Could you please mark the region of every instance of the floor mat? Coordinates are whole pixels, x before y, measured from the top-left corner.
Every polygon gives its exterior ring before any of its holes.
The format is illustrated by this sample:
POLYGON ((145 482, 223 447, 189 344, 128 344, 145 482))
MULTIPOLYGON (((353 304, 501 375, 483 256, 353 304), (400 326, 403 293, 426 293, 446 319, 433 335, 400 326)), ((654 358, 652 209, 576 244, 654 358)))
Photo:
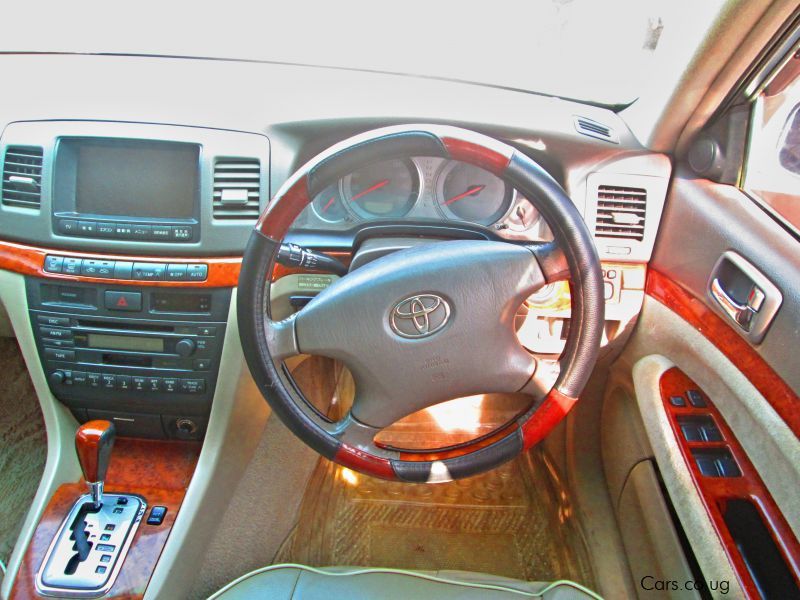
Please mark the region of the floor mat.
POLYGON ((0 368, 3 374, 0 390, 0 480, 0 560, 7 564, 24 519, 33 499, 43 471, 46 457, 46 434, 39 404, 15 338, 0 338, 0 368))
POLYGON ((527 580, 550 581, 565 578, 593 587, 594 583, 582 534, 569 504, 568 496, 553 467, 541 451, 535 450, 489 473, 451 483, 434 485, 387 482, 363 476, 325 460, 320 461, 305 493, 297 526, 276 557, 276 562, 293 562, 315 566, 344 565, 432 570, 455 569, 481 572, 527 580))

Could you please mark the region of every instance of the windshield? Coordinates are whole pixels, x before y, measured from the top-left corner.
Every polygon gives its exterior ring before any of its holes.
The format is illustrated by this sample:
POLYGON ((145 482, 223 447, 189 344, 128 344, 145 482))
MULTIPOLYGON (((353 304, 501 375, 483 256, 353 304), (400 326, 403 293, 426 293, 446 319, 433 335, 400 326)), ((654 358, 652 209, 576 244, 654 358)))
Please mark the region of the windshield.
POLYGON ((689 1, 685 0, 551 0, 462 2, 408 0, 390 3, 339 0, 335 2, 238 3, 227 1, 212 3, 135 2, 126 11, 106 2, 59 3, 47 8, 47 19, 37 19, 35 27, 23 26, 24 20, 5 18, 0 26, 0 47, 3 51, 112 53, 242 59, 361 69, 455 79, 615 105, 627 104, 636 99, 653 78, 671 76, 689 60, 724 3, 720 0, 689 1))

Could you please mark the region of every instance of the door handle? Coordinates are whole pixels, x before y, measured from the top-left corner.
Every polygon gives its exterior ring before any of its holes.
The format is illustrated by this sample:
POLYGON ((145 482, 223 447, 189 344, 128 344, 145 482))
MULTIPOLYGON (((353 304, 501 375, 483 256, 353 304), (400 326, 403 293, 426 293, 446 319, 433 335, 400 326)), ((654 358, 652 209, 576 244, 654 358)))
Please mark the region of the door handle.
POLYGON ((740 304, 735 300, 726 292, 718 277, 713 277, 711 284, 711 295, 718 303, 729 317, 739 324, 739 326, 747 332, 750 332, 753 320, 753 316, 758 312, 763 304, 764 293, 754 284, 748 299, 747 304, 740 304))
POLYGON ((718 260, 712 272, 708 289, 709 296, 724 315, 735 323, 740 332, 754 343, 760 343, 779 308, 782 302, 782 295, 778 288, 753 265, 734 251, 727 251, 718 260))

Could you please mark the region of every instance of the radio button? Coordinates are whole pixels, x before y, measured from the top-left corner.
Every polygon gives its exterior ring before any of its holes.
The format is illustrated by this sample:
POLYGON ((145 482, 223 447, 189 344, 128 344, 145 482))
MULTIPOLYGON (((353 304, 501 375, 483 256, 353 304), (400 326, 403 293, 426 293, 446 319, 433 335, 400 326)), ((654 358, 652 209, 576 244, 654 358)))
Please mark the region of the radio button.
POLYGON ((75 352, 72 350, 63 349, 59 348, 45 348, 45 357, 50 360, 73 362, 75 361, 75 352))
POLYGON ((163 391, 170 393, 177 392, 179 383, 178 385, 179 380, 176 378, 163 378, 161 381, 163 391))
POLYGON ((89 372, 87 374, 87 382, 90 387, 99 387, 101 382, 101 374, 97 373, 89 372))
POLYGON ((71 340, 73 336, 73 332, 69 329, 56 328, 44 327, 40 327, 40 331, 43 336, 50 338, 67 340, 71 340))
POLYGON ((136 391, 146 391, 147 379, 146 377, 136 376, 132 378, 132 382, 133 388, 136 391))
POLYGON ((71 219, 59 219, 58 224, 58 231, 62 234, 72 236, 78 235, 78 221, 71 219))
POLYGON ((65 257, 48 255, 45 259, 44 264, 44 271, 54 273, 61 273, 63 264, 65 257))
POLYGON ((193 236, 193 230, 192 226, 172 226, 172 239, 179 241, 190 241, 193 236))
POLYGON ((187 269, 187 264, 169 264, 167 268, 167 280, 176 281, 182 281, 187 279, 186 275, 187 269))
POLYGON ((60 327, 69 327, 70 323, 70 319, 67 317, 61 317, 45 315, 40 315, 36 318, 40 324, 51 326, 60 327))
POLYGON ((72 371, 72 380, 75 385, 86 385, 87 381, 87 373, 82 371, 72 371))
POLYGON ((116 374, 101 374, 101 383, 102 387, 108 389, 112 389, 116 387, 116 374))
POLYGON ((166 272, 166 264, 160 263, 133 263, 133 280, 164 280, 166 272))
POLYGON ((156 240, 161 240, 170 241, 172 234, 172 227, 168 226, 157 225, 153 225, 151 229, 151 239, 156 240))
POLYGON ((159 392, 161 388, 161 379, 157 377, 147 377, 147 390, 151 392, 159 392))
POLYGON ((95 235, 96 231, 96 222, 92 221, 79 221, 78 224, 77 231, 78 235, 87 236, 91 236, 95 235))
POLYGON ((113 278, 118 279, 132 279, 132 275, 133 263, 128 261, 116 261, 114 267, 113 278))
POLYGON ((126 391, 131 389, 131 376, 125 375, 116 375, 116 387, 117 389, 126 391))
POLYGON ((150 225, 140 224, 131 224, 131 230, 130 239, 139 240, 147 240, 151 239, 152 229, 150 225))
POLYGON ((211 369, 212 360, 209 358, 203 358, 199 359, 195 359, 193 362, 193 366, 194 370, 199 371, 207 371, 211 369))
POLYGON ((133 312, 142 310, 142 292, 136 292, 105 291, 105 307, 110 310, 125 311, 133 312))
POLYGON ((57 339, 43 338, 42 341, 45 345, 54 347, 63 348, 71 348, 75 346, 75 344, 73 340, 57 339))
POLYGON ((192 281, 203 281, 207 279, 208 271, 208 266, 205 264, 187 264, 187 270, 186 279, 192 281))
POLYGON ((81 269, 82 259, 68 257, 64 259, 62 269, 62 273, 66 274, 75 275, 80 275, 81 269))
POLYGON ((197 394, 205 392, 205 379, 180 379, 180 391, 184 393, 197 394))
POLYGON ((212 337, 216 335, 216 327, 212 326, 203 326, 198 328, 198 335, 203 336, 208 336, 212 337))

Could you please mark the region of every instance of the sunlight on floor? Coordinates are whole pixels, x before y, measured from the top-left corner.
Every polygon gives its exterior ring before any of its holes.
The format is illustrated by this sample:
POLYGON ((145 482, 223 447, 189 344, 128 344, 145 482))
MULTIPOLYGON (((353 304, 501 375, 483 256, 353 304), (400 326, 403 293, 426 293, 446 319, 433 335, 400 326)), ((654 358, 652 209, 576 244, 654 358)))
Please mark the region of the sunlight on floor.
POLYGON ((433 418, 441 430, 445 432, 462 431, 472 433, 477 433, 481 427, 483 410, 484 395, 475 395, 442 403, 426 409, 433 418))

